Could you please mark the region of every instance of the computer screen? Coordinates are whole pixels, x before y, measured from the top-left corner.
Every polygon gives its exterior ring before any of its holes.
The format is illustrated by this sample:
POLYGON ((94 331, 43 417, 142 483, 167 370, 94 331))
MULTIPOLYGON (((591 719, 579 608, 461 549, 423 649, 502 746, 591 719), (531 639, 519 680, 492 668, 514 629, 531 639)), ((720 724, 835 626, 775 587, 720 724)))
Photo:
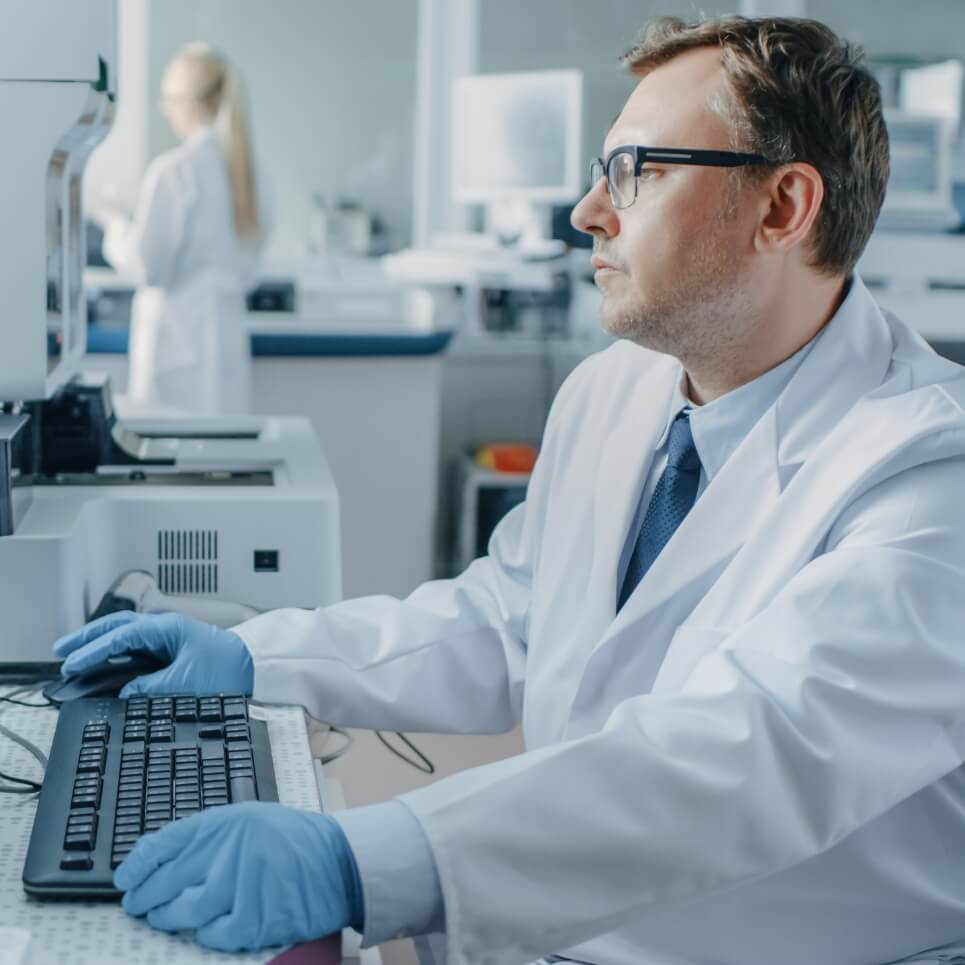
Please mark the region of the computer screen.
POLYGON ((892 115, 887 124, 889 134, 891 171, 888 191, 932 193, 938 188, 938 160, 941 148, 940 140, 942 135, 941 125, 927 118, 901 117, 892 115))
POLYGON ((955 220, 952 199, 951 166, 951 132, 947 121, 940 116, 902 111, 885 110, 885 119, 889 137, 890 173, 886 196, 882 211, 881 226, 900 225, 901 221, 915 222, 924 218, 934 220, 937 226, 955 220))
POLYGON ((491 204, 511 200, 552 203, 574 201, 581 193, 582 72, 574 70, 466 76, 457 80, 453 96, 452 145, 453 199, 458 202, 491 204))

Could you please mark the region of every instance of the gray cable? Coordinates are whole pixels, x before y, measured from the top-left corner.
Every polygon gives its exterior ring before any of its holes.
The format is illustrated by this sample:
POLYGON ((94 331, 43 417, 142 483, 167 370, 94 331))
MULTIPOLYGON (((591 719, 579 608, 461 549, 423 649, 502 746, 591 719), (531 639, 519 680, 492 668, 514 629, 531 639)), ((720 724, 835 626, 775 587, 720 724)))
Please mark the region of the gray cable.
POLYGON ((19 745, 35 757, 40 764, 42 768, 45 772, 48 762, 47 756, 37 746, 27 739, 0 723, 0 732, 19 745))
MULTIPOLYGON (((7 737, 35 757, 44 773, 48 763, 47 757, 35 744, 4 725, 0 722, 0 733, 7 737)), ((25 786, 12 786, 8 783, 0 783, 0 793, 17 794, 33 794, 40 790, 40 783, 2 773, 3 778, 14 781, 25 786)), ((22 696, 34 695, 39 692, 40 688, 35 686, 17 688, 1 696, 16 699, 22 696)), ((0 714, 9 708, 12 704, 2 704, 0 708, 0 714)))
POLYGON ((342 745, 332 753, 319 758, 320 762, 324 765, 332 762, 347 753, 354 742, 353 736, 343 729, 330 724, 329 728, 330 732, 337 734, 344 739, 342 745))

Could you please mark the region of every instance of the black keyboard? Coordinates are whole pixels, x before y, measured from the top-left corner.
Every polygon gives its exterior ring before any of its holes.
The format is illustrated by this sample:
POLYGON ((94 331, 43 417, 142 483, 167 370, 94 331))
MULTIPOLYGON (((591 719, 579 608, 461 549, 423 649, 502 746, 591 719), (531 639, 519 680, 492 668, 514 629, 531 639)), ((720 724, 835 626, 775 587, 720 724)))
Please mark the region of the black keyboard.
POLYGON ((23 873, 24 890, 35 897, 64 899, 118 898, 112 882, 113 872, 141 835, 209 807, 250 800, 278 800, 266 723, 249 719, 247 699, 240 695, 193 696, 177 695, 160 697, 104 698, 67 701, 61 708, 38 805, 23 873))

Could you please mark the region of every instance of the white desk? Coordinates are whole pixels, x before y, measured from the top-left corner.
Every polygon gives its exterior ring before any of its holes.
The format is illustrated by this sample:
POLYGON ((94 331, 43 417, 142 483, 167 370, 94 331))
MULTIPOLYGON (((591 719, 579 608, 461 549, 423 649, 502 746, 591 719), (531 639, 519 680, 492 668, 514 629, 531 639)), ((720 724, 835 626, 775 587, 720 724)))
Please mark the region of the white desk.
MULTIPOLYGON (((193 965, 198 962, 239 963, 270 963, 278 954, 278 950, 240 954, 213 952, 196 945, 188 934, 172 935, 153 930, 144 921, 129 918, 116 903, 70 902, 41 902, 29 898, 22 889, 21 874, 36 807, 36 795, 0 795, 0 922, 3 926, 20 928, 30 932, 29 965, 106 965, 112 963, 155 965, 193 965)), ((320 768, 315 767, 310 752, 304 712, 299 708, 280 707, 254 708, 252 712, 262 712, 267 722, 280 801, 289 806, 319 811, 320 801, 329 802, 320 768)), ((50 746, 58 714, 52 709, 30 709, 0 703, 3 724, 45 750, 50 746)), ((0 770, 27 777, 40 777, 36 760, 18 746, 0 734, 0 770)), ((378 950, 368 950, 359 958, 356 944, 350 939, 344 943, 344 965, 379 965, 378 950)))

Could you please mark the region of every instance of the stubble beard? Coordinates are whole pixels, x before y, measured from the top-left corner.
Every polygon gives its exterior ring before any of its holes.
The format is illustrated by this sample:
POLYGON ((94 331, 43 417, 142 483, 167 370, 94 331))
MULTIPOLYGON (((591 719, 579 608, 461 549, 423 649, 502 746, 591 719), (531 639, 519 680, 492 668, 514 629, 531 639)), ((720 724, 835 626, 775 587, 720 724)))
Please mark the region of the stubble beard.
POLYGON ((673 278, 663 279, 642 296, 627 274, 619 278, 626 291, 610 294, 605 291, 600 324, 611 335, 679 359, 689 371, 711 374, 739 365, 745 335, 752 320, 752 301, 728 227, 734 216, 733 207, 727 204, 714 221, 712 230, 693 246, 673 278))

